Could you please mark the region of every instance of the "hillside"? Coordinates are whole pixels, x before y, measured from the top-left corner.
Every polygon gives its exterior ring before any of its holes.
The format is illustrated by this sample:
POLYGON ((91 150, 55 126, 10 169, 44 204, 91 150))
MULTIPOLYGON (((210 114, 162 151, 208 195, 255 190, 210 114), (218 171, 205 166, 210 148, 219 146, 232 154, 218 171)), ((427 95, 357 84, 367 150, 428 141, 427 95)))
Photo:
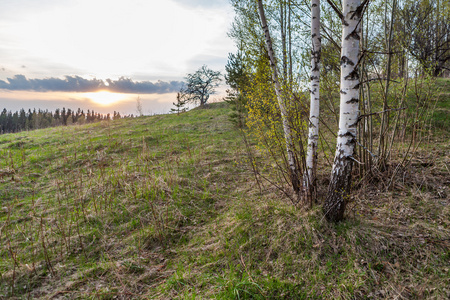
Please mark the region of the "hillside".
MULTIPOLYGON (((325 222, 320 205, 309 211, 294 207, 270 182, 263 182, 260 190, 249 165, 247 152, 240 133, 229 120, 230 109, 226 103, 214 103, 207 109, 195 109, 186 113, 126 119, 79 126, 60 127, 0 136, 0 298, 19 299, 23 298, 152 299, 333 299, 397 298, 401 299, 450 298, 450 260, 449 141, 446 135, 433 138, 433 144, 423 144, 403 175, 403 183, 388 193, 376 186, 357 186, 345 221, 336 225, 325 222)), ((330 170, 322 170, 325 179, 330 170)), ((440 114, 439 122, 447 122, 440 114)))

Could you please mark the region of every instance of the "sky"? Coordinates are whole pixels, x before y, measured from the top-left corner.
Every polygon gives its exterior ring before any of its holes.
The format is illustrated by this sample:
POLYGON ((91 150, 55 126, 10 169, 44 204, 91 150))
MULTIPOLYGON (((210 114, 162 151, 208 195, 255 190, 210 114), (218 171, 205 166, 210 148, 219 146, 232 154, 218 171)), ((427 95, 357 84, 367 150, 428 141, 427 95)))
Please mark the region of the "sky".
MULTIPOLYGON (((214 70, 223 71, 229 52, 235 52, 233 42, 226 36, 234 16, 228 0, 0 0, 0 109, 15 110, 33 108, 53 111, 58 107, 90 109, 103 113, 118 111, 124 114, 136 114, 138 96, 141 102, 144 114, 166 113, 170 110, 186 74, 194 72, 204 64, 214 70)), ((211 99, 216 101, 220 96, 220 92, 211 99)))

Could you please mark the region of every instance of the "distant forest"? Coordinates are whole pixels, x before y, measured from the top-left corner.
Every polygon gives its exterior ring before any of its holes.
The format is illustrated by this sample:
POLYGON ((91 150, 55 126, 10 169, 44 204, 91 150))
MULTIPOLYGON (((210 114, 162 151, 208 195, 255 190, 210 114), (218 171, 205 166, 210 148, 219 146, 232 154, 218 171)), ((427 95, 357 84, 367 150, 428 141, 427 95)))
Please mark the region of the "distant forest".
POLYGON ((93 110, 87 110, 86 114, 80 107, 76 112, 70 109, 56 109, 54 112, 46 110, 36 109, 26 111, 22 109, 13 113, 4 108, 0 115, 0 134, 20 132, 21 131, 39 129, 57 126, 65 126, 73 124, 82 124, 113 120, 124 118, 134 117, 134 114, 121 116, 119 112, 114 111, 113 115, 109 114, 103 114, 97 113, 93 110))

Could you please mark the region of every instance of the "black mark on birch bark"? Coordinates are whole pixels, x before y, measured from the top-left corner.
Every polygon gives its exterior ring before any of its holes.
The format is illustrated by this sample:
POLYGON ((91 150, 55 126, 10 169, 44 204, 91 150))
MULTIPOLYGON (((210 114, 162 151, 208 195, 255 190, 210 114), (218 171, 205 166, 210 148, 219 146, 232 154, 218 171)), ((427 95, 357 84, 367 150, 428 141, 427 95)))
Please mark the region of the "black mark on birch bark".
POLYGON ((356 128, 358 123, 358 121, 348 126, 350 128, 356 128))
POLYGON ((347 133, 341 134, 340 133, 339 137, 349 137, 354 138, 355 136, 354 134, 349 131, 345 132, 347 133))
POLYGON ((353 31, 348 35, 345 38, 345 40, 350 40, 348 39, 352 38, 356 40, 360 40, 360 37, 357 31, 355 30, 353 31))
POLYGON ((360 102, 358 101, 360 100, 356 98, 352 98, 348 101, 345 102, 348 104, 352 104, 360 102))
POLYGON ((341 65, 345 64, 353 66, 355 65, 354 62, 347 57, 346 56, 342 56, 341 59, 340 65, 341 63, 341 65))
POLYGON ((359 80, 359 74, 357 70, 353 70, 353 71, 348 74, 348 75, 343 78, 346 80, 359 80))

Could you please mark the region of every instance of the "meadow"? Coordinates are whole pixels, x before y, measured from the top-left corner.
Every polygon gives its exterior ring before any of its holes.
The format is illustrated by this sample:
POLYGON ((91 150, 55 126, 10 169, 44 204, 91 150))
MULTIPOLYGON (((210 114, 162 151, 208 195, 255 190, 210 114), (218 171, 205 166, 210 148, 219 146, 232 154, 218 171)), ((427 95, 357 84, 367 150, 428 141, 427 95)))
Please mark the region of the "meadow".
MULTIPOLYGON (((336 224, 326 222, 319 204, 310 210, 294 205, 271 183, 255 176, 251 162, 255 161, 265 168, 270 168, 251 139, 245 145, 242 132, 230 121, 231 107, 225 102, 213 103, 202 109, 194 109, 185 113, 142 117, 0 135, 0 298, 87 299, 265 299, 448 299, 450 295, 450 195, 448 118, 450 98, 447 90, 441 94, 433 119, 436 130, 418 149, 408 165, 399 173, 397 182, 391 190, 383 189, 382 184, 357 182, 344 221, 336 224)), ((319 170, 320 185, 326 190, 330 169, 326 165, 319 170)))

